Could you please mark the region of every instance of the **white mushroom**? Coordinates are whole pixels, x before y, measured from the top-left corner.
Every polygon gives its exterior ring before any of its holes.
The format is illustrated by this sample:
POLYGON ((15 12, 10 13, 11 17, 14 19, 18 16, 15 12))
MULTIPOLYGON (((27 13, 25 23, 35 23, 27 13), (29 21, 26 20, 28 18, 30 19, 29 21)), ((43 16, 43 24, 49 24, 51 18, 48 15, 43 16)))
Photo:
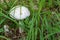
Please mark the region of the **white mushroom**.
MULTIPOLYGON (((13 7, 10 11, 10 17, 12 17, 14 19, 18 20, 22 20, 30 16, 30 12, 27 7, 21 6, 20 5, 13 7)), ((22 33, 24 31, 20 26, 19 28, 19 32, 22 33)))
POLYGON ((20 20, 24 19, 30 16, 30 11, 28 10, 29 9, 23 6, 18 5, 18 6, 13 7, 10 11, 10 17, 14 18, 12 19, 20 20))

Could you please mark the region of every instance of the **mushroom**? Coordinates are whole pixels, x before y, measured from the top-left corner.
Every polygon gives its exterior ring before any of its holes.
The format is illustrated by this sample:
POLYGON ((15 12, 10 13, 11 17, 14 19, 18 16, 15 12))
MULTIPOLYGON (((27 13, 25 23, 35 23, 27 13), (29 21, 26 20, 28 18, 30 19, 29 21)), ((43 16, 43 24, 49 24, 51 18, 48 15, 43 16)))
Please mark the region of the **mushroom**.
POLYGON ((30 16, 30 11, 28 10, 29 9, 23 6, 18 5, 18 6, 13 7, 10 11, 10 17, 12 17, 14 19, 18 20, 22 20, 30 16))
MULTIPOLYGON (((20 21, 18 20, 22 20, 30 16, 30 12, 27 7, 18 5, 18 6, 13 7, 10 11, 10 17, 14 19, 20 21)), ((22 30, 21 27, 19 27, 19 31, 20 33, 24 31, 22 30)))

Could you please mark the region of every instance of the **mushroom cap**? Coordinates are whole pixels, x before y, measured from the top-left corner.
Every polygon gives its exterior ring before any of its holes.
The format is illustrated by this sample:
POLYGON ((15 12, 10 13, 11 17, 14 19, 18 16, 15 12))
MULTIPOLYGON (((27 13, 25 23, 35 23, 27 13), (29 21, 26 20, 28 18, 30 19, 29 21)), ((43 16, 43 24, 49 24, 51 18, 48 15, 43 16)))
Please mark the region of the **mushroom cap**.
POLYGON ((27 7, 21 6, 20 5, 13 7, 10 11, 10 17, 12 17, 14 19, 18 20, 22 20, 30 16, 30 12, 27 7))

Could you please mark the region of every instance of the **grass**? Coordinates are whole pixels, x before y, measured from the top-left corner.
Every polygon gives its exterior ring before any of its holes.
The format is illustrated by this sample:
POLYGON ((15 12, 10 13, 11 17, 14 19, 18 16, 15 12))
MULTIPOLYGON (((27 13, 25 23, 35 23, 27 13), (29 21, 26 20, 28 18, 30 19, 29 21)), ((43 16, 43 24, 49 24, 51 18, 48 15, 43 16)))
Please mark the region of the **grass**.
POLYGON ((48 39, 48 40, 60 40, 60 35, 59 34, 60 34, 60 4, 59 4, 60 3, 60 0, 21 0, 19 1, 19 0, 10 0, 9 2, 4 1, 3 3, 0 1, 0 39, 4 40, 5 38, 6 40, 11 40, 7 37, 4 34, 3 26, 4 24, 8 24, 10 26, 10 28, 15 28, 15 29, 18 28, 19 25, 21 28, 25 29, 27 36, 26 37, 25 40, 47 40, 48 39), (31 14, 30 17, 26 18, 25 20, 21 20, 20 23, 18 24, 18 21, 11 18, 9 15, 9 12, 12 7, 16 6, 16 5, 22 5, 28 7, 30 11, 31 14), (37 6, 37 8, 34 8, 35 5, 37 6), (38 9, 37 9, 38 8, 38 9))

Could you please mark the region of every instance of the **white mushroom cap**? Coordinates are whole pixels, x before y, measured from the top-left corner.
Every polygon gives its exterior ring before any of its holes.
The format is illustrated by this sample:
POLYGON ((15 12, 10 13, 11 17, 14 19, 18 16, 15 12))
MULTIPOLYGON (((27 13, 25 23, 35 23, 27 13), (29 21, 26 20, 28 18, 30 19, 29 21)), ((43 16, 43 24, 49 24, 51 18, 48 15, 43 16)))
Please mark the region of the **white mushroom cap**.
POLYGON ((28 10, 29 9, 23 6, 18 5, 18 6, 13 7, 10 11, 10 17, 14 18, 12 19, 20 20, 25 19, 25 18, 30 16, 30 11, 28 10))

